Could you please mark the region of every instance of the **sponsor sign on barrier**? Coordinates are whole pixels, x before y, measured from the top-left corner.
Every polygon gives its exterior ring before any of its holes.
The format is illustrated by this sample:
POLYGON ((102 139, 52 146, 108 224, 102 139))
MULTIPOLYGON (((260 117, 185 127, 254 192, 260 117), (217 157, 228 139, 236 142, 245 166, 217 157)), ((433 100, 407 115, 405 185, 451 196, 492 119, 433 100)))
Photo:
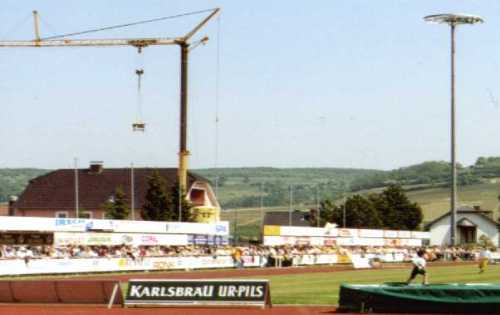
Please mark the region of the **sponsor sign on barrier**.
POLYGON ((410 243, 414 244, 421 243, 412 240, 422 240, 431 238, 429 232, 398 230, 356 229, 348 229, 332 227, 335 225, 325 226, 324 228, 310 227, 282 226, 265 225, 263 229, 264 238, 269 237, 269 245, 296 244, 306 244, 317 245, 326 244, 328 239, 328 243, 332 243, 331 239, 338 239, 343 238, 343 240, 337 241, 338 244, 345 245, 376 246, 384 246, 384 239, 398 239, 398 241, 388 241, 390 242, 401 243, 400 239, 412 239, 410 243), (279 236, 284 243, 278 243, 279 236))
POLYGON ((264 307, 270 304, 270 293, 268 280, 225 280, 221 279, 209 280, 148 280, 135 279, 129 281, 125 304, 127 306, 144 306, 148 305, 165 306, 194 306, 198 305, 209 306, 222 306, 226 305, 231 306, 257 306, 264 307))
POLYGON ((148 233, 171 234, 197 234, 229 236, 229 222, 223 221, 211 224, 205 223, 165 222, 118 220, 85 219, 77 218, 49 218, 27 217, 7 217, 0 219, 0 231, 18 231, 63 232, 79 232, 94 231, 124 233, 148 233))
POLYGON ((341 245, 342 246, 393 246, 391 247, 400 246, 422 246, 422 239, 398 239, 400 238, 393 239, 385 238, 353 237, 309 237, 287 236, 263 236, 263 244, 266 246, 295 245, 331 246, 341 245))
MULTIPOLYGON (((78 273, 124 271, 163 270, 172 270, 214 268, 231 268, 235 266, 234 262, 231 256, 202 256, 170 257, 149 257, 132 259, 128 258, 93 258, 53 259, 49 258, 45 259, 32 259, 27 263, 22 259, 18 259, 0 260, 0 275, 56 274, 73 273, 78 273)), ((245 259, 244 267, 255 267, 259 266, 259 259, 245 259)))
POLYGON ((338 236, 343 237, 354 237, 358 236, 358 230, 356 229, 338 229, 338 236))
POLYGON ((398 231, 398 237, 401 238, 411 238, 411 231, 398 231))
POLYGON ((178 234, 153 234, 131 233, 107 233, 85 232, 54 232, 54 244, 58 246, 71 245, 122 245, 145 246, 164 245, 179 246, 188 245, 188 235, 178 234))
POLYGON ((383 238, 384 235, 383 230, 369 229, 359 229, 359 235, 360 237, 379 238, 383 238))
POLYGON ((280 235, 285 236, 308 236, 306 237, 322 236, 326 235, 326 229, 322 228, 309 227, 287 226, 281 226, 280 229, 280 235))
POLYGON ((353 267, 356 269, 363 269, 372 268, 371 264, 370 263, 370 258, 356 254, 354 254, 350 256, 353 267))
POLYGON ((397 238, 398 236, 398 231, 396 230, 384 230, 384 237, 387 238, 397 238))
POLYGON ((188 243, 188 244, 201 245, 228 245, 229 243, 228 238, 223 236, 213 235, 189 235, 187 239, 188 243))

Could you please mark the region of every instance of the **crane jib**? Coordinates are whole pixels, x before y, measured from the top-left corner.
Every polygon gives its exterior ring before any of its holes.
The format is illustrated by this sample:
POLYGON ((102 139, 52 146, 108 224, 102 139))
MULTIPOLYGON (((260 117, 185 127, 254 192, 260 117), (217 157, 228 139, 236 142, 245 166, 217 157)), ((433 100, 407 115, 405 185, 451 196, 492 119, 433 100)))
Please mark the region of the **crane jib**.
POLYGON ((0 47, 73 47, 96 46, 127 46, 144 47, 152 45, 175 45, 184 42, 183 38, 142 38, 140 39, 88 39, 74 40, 70 39, 50 40, 37 40, 15 41, 0 41, 0 47))

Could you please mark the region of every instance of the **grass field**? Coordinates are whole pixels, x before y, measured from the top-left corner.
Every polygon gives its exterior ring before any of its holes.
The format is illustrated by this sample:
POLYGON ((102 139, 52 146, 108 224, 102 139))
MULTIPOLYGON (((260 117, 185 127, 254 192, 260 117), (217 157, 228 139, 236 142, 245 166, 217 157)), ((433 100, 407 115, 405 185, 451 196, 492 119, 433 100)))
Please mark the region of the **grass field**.
MULTIPOLYGON (((271 295, 273 304, 304 304, 327 305, 338 305, 339 287, 341 283, 373 283, 377 284, 387 282, 404 282, 408 277, 410 270, 398 269, 379 269, 377 270, 343 271, 326 273, 314 273, 257 277, 269 279, 271 284, 271 295)), ((430 283, 469 283, 488 282, 486 283, 500 282, 500 265, 489 266, 487 272, 479 275, 477 265, 462 265, 460 266, 432 267, 428 268, 430 283)), ((420 283, 421 279, 417 278, 415 283, 420 283)))

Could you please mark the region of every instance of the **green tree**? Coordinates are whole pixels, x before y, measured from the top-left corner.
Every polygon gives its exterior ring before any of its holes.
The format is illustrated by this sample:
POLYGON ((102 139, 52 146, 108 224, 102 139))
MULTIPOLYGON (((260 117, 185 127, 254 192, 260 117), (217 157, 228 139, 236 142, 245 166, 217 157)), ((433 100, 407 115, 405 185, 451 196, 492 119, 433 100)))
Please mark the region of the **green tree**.
MULTIPOLYGON (((359 195, 353 195, 347 199, 345 203, 340 205, 336 205, 330 200, 325 200, 320 203, 320 226, 324 226, 327 222, 334 223, 341 227, 343 226, 344 218, 344 213, 345 215, 346 227, 365 228, 378 228, 382 227, 383 223, 379 216, 377 210, 369 200, 359 195)), ((310 224, 313 225, 317 224, 317 220, 310 224)))
POLYGON ((336 216, 336 221, 339 226, 343 224, 344 209, 345 210, 346 222, 346 227, 363 228, 378 228, 382 227, 383 223, 376 208, 374 206, 369 200, 365 198, 360 195, 353 195, 346 200, 345 204, 341 205, 335 213, 334 211, 334 216, 336 216))
POLYGON ((179 186, 177 183, 171 187, 170 194, 170 199, 168 211, 170 220, 175 221, 179 221, 179 199, 181 202, 181 221, 186 222, 190 222, 194 219, 191 212, 192 205, 186 198, 186 194, 179 195, 179 186))
POLYGON ((394 229, 402 229, 413 230, 418 228, 423 219, 422 208, 416 203, 412 203, 406 195, 400 185, 393 185, 388 186, 379 196, 382 200, 377 200, 376 196, 371 198, 372 202, 377 208, 380 218, 382 218, 384 227, 394 229))
POLYGON ((169 221, 172 219, 171 215, 173 214, 168 210, 171 209, 171 197, 167 192, 166 183, 165 179, 161 176, 158 171, 154 171, 152 175, 148 179, 148 187, 145 198, 145 202, 141 210, 141 216, 144 220, 157 221, 169 221))
POLYGON ((311 226, 317 226, 317 222, 318 218, 320 220, 320 224, 319 224, 322 228, 328 222, 333 222, 333 212, 336 208, 335 204, 331 201, 331 200, 327 199, 320 202, 319 212, 319 216, 314 216, 310 222, 311 226))
POLYGON ((126 200, 124 191, 122 187, 118 186, 115 190, 114 194, 110 200, 106 201, 103 206, 105 213, 106 218, 120 220, 127 219, 129 215, 130 211, 127 200, 126 200))

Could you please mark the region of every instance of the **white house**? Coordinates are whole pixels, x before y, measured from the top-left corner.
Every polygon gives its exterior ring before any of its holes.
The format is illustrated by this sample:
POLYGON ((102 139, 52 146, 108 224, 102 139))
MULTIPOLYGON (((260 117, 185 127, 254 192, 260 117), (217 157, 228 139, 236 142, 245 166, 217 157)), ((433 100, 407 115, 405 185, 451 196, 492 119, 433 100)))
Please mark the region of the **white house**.
MULTIPOLYGON (((460 207, 457 211, 456 223, 457 231, 457 243, 461 244, 470 243, 477 243, 483 234, 490 239, 495 246, 499 247, 499 226, 492 216, 492 211, 482 210, 478 207, 471 208, 469 207, 460 207)), ((429 223, 426 226, 430 233, 430 245, 446 245, 450 243, 451 219, 450 211, 429 223)))

